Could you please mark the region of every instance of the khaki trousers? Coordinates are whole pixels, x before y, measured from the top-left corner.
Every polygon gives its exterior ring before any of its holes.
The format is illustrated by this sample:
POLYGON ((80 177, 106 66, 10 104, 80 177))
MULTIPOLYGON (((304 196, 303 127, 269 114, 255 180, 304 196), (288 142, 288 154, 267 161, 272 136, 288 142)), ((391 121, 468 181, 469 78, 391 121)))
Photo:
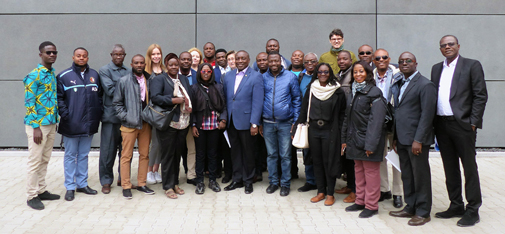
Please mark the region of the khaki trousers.
POLYGON ((27 166, 27 200, 31 200, 33 198, 46 191, 46 184, 45 179, 47 172, 47 168, 51 155, 55 138, 56 128, 56 124, 40 126, 42 133, 43 138, 41 144, 36 144, 33 140, 33 129, 31 126, 25 125, 25 130, 27 135, 28 141, 28 146, 29 154, 27 166))
POLYGON ((146 184, 147 173, 149 161, 149 146, 151 138, 151 127, 148 123, 144 122, 143 123, 142 129, 136 129, 128 128, 121 126, 122 146, 122 150, 120 162, 121 185, 123 189, 131 189, 132 185, 130 180, 131 160, 133 155, 133 151, 136 141, 138 140, 139 163, 138 170, 137 181, 138 179, 138 186, 145 186, 146 184))
POLYGON ((187 179, 195 179, 196 177, 196 155, 195 142, 191 129, 192 129, 190 126, 186 139, 187 149, 187 166, 188 168, 187 179))
MULTIPOLYGON (((380 164, 380 174, 381 182, 380 191, 382 192, 386 192, 390 191, 389 181, 388 174, 388 166, 387 159, 385 159, 385 157, 388 153, 388 146, 390 146, 389 149, 392 150, 393 139, 393 135, 389 133, 388 133, 386 137, 386 141, 384 149, 384 159, 380 164)), ((393 179, 392 186, 393 189, 391 194, 401 196, 403 192, 403 183, 401 177, 401 172, 400 172, 393 166, 391 166, 392 170, 393 179)))

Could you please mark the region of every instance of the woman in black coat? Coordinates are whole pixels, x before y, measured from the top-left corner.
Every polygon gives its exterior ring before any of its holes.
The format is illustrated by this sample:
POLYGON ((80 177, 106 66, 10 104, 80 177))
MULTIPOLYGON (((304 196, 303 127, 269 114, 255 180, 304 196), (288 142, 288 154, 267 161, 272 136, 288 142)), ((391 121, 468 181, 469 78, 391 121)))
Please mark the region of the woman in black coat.
MULTIPOLYGON (((345 113, 345 95, 336 79, 330 65, 326 63, 320 63, 316 67, 311 81, 308 86, 307 90, 302 102, 301 112, 295 126, 306 121, 309 113, 309 125, 308 134, 310 151, 313 161, 316 183, 318 191, 316 196, 311 199, 311 202, 315 203, 325 199, 325 205, 329 206, 333 205, 335 201, 334 194, 336 179, 342 173, 340 162, 340 143, 341 145, 340 133, 345 113), (309 107, 309 97, 310 99, 310 111, 308 111, 309 107)), ((293 135, 296 129, 293 129, 293 135)))
POLYGON ((176 199, 178 195, 184 194, 184 191, 178 186, 179 182, 178 176, 179 176, 180 161, 182 153, 184 149, 186 138, 191 121, 190 115, 192 110, 191 95, 191 90, 188 79, 183 75, 178 74, 179 70, 179 61, 177 55, 170 53, 165 57, 164 61, 168 71, 153 78, 150 84, 150 93, 152 103, 165 109, 169 109, 175 111, 169 128, 163 131, 156 129, 158 140, 160 147, 162 175, 162 185, 168 198, 176 199))
POLYGON ((383 154, 385 143, 385 126, 384 122, 386 113, 386 107, 381 90, 375 86, 375 81, 373 77, 372 69, 368 63, 364 61, 359 61, 354 64, 352 80, 352 90, 347 101, 346 117, 342 129, 342 155, 345 150, 347 159, 355 160, 356 199, 354 204, 346 208, 346 211, 354 211, 363 210, 358 217, 365 218, 370 217, 378 213, 378 201, 380 197, 380 163, 383 159, 383 154))
POLYGON ((223 86, 215 81, 214 71, 211 64, 207 63, 202 63, 199 67, 196 75, 197 83, 192 85, 193 101, 192 133, 195 139, 196 149, 196 172, 197 176, 196 181, 197 182, 195 194, 203 194, 205 190, 204 179, 204 169, 205 161, 207 158, 209 173, 209 188, 215 192, 221 191, 220 185, 216 182, 217 174, 217 153, 220 136, 220 129, 224 129, 226 125, 227 114, 223 86))

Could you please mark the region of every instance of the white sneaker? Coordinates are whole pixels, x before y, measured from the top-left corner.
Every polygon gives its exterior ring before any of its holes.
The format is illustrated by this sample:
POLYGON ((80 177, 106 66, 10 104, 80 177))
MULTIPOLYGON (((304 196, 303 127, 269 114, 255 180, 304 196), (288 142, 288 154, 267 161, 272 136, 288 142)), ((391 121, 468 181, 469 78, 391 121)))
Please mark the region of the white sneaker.
POLYGON ((149 184, 156 184, 157 182, 156 180, 153 172, 148 172, 147 175, 146 183, 149 184))
POLYGON ((156 182, 161 183, 162 181, 162 179, 159 173, 160 172, 154 172, 153 174, 155 175, 153 176, 156 181, 156 182))

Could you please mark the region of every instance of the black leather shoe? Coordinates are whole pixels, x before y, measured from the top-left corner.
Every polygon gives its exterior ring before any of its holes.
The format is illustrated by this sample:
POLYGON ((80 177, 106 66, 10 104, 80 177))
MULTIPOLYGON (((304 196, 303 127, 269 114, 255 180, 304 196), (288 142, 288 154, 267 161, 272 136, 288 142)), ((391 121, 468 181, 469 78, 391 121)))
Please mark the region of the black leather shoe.
POLYGON ((261 175, 257 176, 259 175, 255 175, 253 178, 253 183, 259 182, 263 181, 263 177, 261 175))
POLYGON ((365 209, 365 205, 363 205, 353 204, 353 205, 346 207, 345 210, 347 212, 353 212, 361 210, 364 210, 365 209))
POLYGON ((374 215, 378 214, 378 210, 370 210, 365 208, 359 215, 360 218, 369 218, 373 216, 374 215))
POLYGON ((208 186, 212 191, 216 192, 220 192, 221 190, 221 189, 218 183, 216 182, 218 181, 212 180, 209 181, 209 186, 208 186))
POLYGON ((129 200, 132 199, 132 194, 131 189, 123 189, 123 196, 124 198, 129 200))
POLYGON ((155 194, 155 192, 146 186, 137 186, 137 188, 136 189, 141 192, 144 192, 146 194, 151 195, 155 194))
POLYGON ((235 189, 244 187, 243 182, 232 182, 232 183, 224 188, 225 191, 231 191, 235 189))
POLYGON ((393 198, 392 197, 392 195, 390 191, 386 192, 381 192, 380 199, 379 197, 379 202, 389 199, 393 198))
POLYGON ((393 204, 395 208, 399 208, 403 206, 403 201, 402 196, 393 195, 393 204))
POLYGON ((253 185, 251 184, 246 184, 245 187, 245 194, 251 194, 253 191, 253 185))
POLYGON ((94 190, 88 186, 87 186, 83 188, 78 188, 77 187, 76 192, 80 192, 90 195, 95 195, 98 193, 96 192, 98 191, 94 190))
POLYGON ((27 205, 32 208, 36 210, 43 210, 45 208, 39 197, 35 197, 31 199, 32 200, 27 201, 27 205))
POLYGON ((65 195, 65 199, 66 201, 70 201, 74 200, 75 196, 75 190, 67 190, 65 195))
POLYGON ((222 183, 224 184, 229 183, 231 181, 231 177, 229 177, 225 176, 224 178, 223 176, 222 183))
POLYGON ((284 196, 282 197, 288 196, 290 192, 290 188, 288 187, 281 187, 280 194, 280 196, 284 196))
POLYGON ((298 190, 296 191, 301 192, 305 192, 317 189, 317 186, 315 185, 313 185, 309 183, 305 183, 302 187, 298 188, 298 190))
POLYGON ((60 199, 60 195, 54 194, 49 193, 51 192, 46 191, 42 193, 37 196, 41 199, 39 200, 58 200, 60 199))
POLYGON ((463 207, 459 209, 449 209, 445 211, 441 212, 437 212, 435 215, 436 218, 440 218, 447 219, 455 217, 463 217, 464 213, 465 215, 465 210, 463 207))
POLYGON ((195 193, 199 195, 203 195, 205 191, 205 184, 202 182, 198 183, 196 186, 195 193))
POLYGON ((463 227, 468 227, 473 226, 477 223, 480 222, 480 218, 477 212, 467 210, 463 216, 457 223, 458 226, 463 227))
POLYGON ((270 184, 267 188, 266 190, 267 194, 271 194, 275 192, 279 187, 279 186, 274 184, 270 184))
POLYGON ((187 179, 187 183, 190 184, 197 186, 197 181, 196 183, 195 179, 187 179))

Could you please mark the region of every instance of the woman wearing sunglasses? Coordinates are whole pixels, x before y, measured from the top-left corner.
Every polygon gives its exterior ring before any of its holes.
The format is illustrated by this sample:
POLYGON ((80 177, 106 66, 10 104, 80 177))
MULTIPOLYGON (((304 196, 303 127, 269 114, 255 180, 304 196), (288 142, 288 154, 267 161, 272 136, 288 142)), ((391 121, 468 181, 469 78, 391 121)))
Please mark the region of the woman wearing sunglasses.
POLYGON ((195 193, 200 195, 204 193, 205 189, 204 178, 204 170, 205 162, 207 159, 209 174, 209 188, 215 192, 220 192, 221 188, 216 181, 217 176, 217 153, 220 136, 219 130, 225 128, 227 115, 223 86, 215 81, 215 76, 212 66, 208 63, 204 63, 199 66, 196 77, 197 83, 191 86, 193 94, 192 131, 194 137, 196 146, 196 172, 197 176, 196 181, 197 183, 195 193))
POLYGON ((345 209, 349 212, 363 210, 358 216, 362 218, 368 218, 378 213, 378 201, 380 197, 380 163, 383 159, 383 154, 385 143, 385 138, 384 123, 386 112, 385 102, 381 90, 375 84, 371 66, 365 61, 359 61, 354 64, 353 69, 351 93, 347 101, 346 117, 342 129, 342 144, 341 152, 342 156, 346 151, 346 158, 355 161, 355 169, 356 199, 354 204, 345 209))
MULTIPOLYGON (((313 164, 315 173, 317 189, 317 195, 310 200, 315 203, 326 199, 324 203, 327 207, 333 205, 335 201, 334 194, 336 179, 342 173, 340 163, 339 146, 341 142, 340 135, 340 131, 344 119, 346 103, 345 95, 338 82, 329 64, 325 63, 321 63, 316 66, 314 74, 308 86, 306 93, 310 95, 304 95, 300 114, 295 127, 299 124, 307 120, 307 115, 309 115, 309 125, 308 136, 311 156, 313 157, 313 164)), ((292 134, 297 130, 293 129, 292 134)))

